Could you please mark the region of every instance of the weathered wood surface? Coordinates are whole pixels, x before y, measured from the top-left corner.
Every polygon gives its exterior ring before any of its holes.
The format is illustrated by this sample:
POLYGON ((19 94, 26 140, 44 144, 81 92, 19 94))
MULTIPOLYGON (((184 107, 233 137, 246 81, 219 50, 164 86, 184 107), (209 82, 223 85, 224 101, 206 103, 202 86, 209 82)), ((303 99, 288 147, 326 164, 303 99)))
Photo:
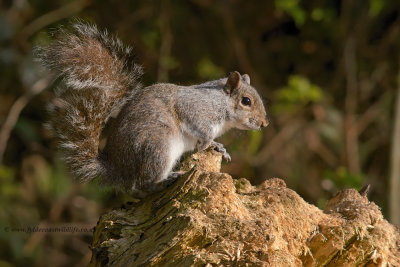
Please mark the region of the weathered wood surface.
POLYGON ((306 202, 294 191, 286 187, 283 180, 275 178, 266 181, 258 186, 253 186, 245 179, 234 180, 231 176, 225 173, 220 173, 221 155, 217 152, 208 150, 191 156, 184 162, 182 167, 187 173, 168 189, 147 198, 137 203, 131 203, 120 209, 116 209, 101 216, 95 231, 92 246, 93 255, 91 262, 92 266, 285 266, 400 266, 400 235, 397 229, 383 218, 378 206, 352 188, 339 193, 327 203, 324 211, 306 202))

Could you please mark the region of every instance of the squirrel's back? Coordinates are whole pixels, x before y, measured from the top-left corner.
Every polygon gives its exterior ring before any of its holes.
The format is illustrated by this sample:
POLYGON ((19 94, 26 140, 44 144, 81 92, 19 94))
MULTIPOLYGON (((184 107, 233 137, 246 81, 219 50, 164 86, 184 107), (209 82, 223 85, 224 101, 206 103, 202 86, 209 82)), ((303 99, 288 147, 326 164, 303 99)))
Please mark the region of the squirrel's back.
POLYGON ((109 36, 106 32, 100 32, 96 26, 83 23, 77 23, 73 25, 73 31, 58 30, 56 39, 48 46, 36 49, 37 58, 50 70, 56 73, 58 77, 62 78, 63 85, 56 91, 57 97, 50 109, 50 126, 59 139, 60 146, 64 151, 65 158, 72 172, 84 182, 104 173, 104 166, 99 157, 98 148, 100 135, 105 123, 113 112, 120 109, 123 105, 141 85, 138 81, 142 73, 142 68, 138 65, 133 63, 130 47, 124 46, 120 40, 109 36))

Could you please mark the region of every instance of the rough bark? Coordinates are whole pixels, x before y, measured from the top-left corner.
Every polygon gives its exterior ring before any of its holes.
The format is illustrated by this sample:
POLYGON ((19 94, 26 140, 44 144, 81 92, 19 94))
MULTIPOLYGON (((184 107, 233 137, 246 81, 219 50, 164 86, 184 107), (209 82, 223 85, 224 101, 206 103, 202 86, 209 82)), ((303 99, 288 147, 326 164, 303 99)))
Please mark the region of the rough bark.
POLYGON ((221 155, 215 151, 209 150, 190 156, 182 165, 185 175, 169 188, 162 192, 153 195, 137 203, 129 203, 123 207, 102 215, 96 227, 92 245, 92 266, 108 265, 129 266, 302 266, 400 266, 400 237, 399 230, 384 219, 378 206, 353 189, 344 190, 328 201, 324 211, 306 202, 294 191, 286 187, 285 182, 277 178, 270 179, 258 186, 253 186, 244 178, 236 180, 226 173, 220 173, 221 155))

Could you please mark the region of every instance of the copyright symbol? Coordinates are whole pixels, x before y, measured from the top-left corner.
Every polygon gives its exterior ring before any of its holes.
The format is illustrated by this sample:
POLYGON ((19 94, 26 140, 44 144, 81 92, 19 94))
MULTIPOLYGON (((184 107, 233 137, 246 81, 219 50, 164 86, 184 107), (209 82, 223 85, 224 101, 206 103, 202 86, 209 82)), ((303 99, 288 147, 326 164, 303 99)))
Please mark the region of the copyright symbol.
POLYGON ((4 230, 5 232, 9 232, 9 227, 5 227, 4 230))

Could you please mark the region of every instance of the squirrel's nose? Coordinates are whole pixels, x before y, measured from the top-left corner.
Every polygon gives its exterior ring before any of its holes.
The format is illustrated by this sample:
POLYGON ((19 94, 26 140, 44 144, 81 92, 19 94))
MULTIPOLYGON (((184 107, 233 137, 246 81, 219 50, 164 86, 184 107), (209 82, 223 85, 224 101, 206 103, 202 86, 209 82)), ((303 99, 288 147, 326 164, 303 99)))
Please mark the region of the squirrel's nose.
POLYGON ((261 125, 260 127, 264 127, 268 126, 269 122, 266 118, 262 120, 261 125))

